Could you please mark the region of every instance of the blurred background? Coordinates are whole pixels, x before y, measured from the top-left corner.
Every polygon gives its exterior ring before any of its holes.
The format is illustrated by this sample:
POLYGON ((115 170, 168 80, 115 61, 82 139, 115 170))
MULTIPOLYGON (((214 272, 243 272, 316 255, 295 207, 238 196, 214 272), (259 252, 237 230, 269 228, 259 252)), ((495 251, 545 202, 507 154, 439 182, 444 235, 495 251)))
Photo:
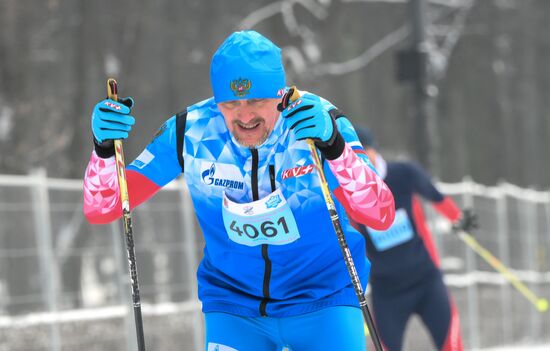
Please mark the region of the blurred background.
MULTIPOLYGON (((0 0, 0 350, 135 350, 135 336, 121 223, 91 227, 82 216, 81 181, 93 145, 89 118, 94 104, 106 96, 106 78, 117 78, 120 95, 134 97, 136 126, 124 149, 128 163, 140 153, 166 118, 211 95, 209 65, 211 54, 232 31, 251 28, 264 34, 283 49, 288 83, 323 96, 343 110, 355 124, 371 127, 386 158, 415 160, 428 169, 444 191, 464 207, 472 207, 480 218, 481 229, 474 236, 518 275, 536 294, 550 299, 550 108, 550 39, 546 28, 550 19, 550 0, 288 0, 274 1, 154 0, 84 1, 52 0, 0 0)), ((134 213, 134 227, 147 344, 153 350, 201 350, 203 332, 200 305, 196 299, 195 269, 202 254, 203 243, 183 181, 179 179, 134 213)), ((448 225, 428 209, 431 225, 443 259, 443 269, 459 308, 466 348, 472 350, 509 346, 550 347, 550 313, 541 313, 451 233, 448 225)), ((408 328, 405 350, 431 350, 431 343, 417 319, 408 328)))

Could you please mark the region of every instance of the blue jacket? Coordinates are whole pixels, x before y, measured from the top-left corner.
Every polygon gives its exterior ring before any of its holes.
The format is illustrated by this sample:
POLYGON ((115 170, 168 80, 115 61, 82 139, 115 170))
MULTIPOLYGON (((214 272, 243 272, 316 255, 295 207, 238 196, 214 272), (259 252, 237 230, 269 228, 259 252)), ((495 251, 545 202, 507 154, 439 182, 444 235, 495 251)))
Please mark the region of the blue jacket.
MULTIPOLYGON (((277 121, 272 133, 262 145, 253 149, 240 146, 231 135, 212 98, 189 107, 185 115, 169 119, 146 149, 127 169, 143 175, 161 187, 183 172, 178 157, 177 118, 184 118, 185 122, 182 156, 185 178, 205 241, 204 256, 198 269, 199 297, 202 302, 204 312, 223 312, 253 317, 263 315, 278 317, 297 315, 336 305, 359 306, 323 197, 317 173, 312 167, 313 161, 306 142, 295 140, 293 133, 284 129, 282 118, 277 121), (286 244, 276 245, 260 244, 253 247, 230 240, 228 233, 238 236, 244 233, 240 227, 228 227, 223 218, 223 193, 237 203, 246 203, 267 197, 276 189, 280 190, 293 214, 300 238, 286 244)), ((341 204, 335 199, 340 219, 364 289, 368 280, 370 265, 366 257, 364 238, 350 224, 341 204)), ((346 141, 355 148, 362 148, 347 117, 337 118, 337 126, 346 141)), ((326 164, 325 171, 331 190, 339 185, 326 164)), ((270 222, 280 236, 284 231, 283 223, 270 222)), ((260 230, 257 235, 272 234, 260 230)), ((249 225, 249 234, 256 230, 249 225)))

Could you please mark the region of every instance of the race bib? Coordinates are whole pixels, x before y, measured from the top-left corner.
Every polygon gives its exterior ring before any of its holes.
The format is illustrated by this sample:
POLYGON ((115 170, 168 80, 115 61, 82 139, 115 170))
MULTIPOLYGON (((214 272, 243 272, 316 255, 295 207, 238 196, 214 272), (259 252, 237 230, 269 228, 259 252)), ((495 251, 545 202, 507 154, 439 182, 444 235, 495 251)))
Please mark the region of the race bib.
POLYGON ((405 209, 402 208, 396 211, 394 221, 390 227, 390 228, 384 231, 379 231, 368 228, 368 231, 375 247, 379 251, 383 251, 389 249, 406 242, 412 239, 414 234, 413 228, 405 209))
POLYGON ((284 245, 298 240, 300 237, 294 216, 280 189, 278 189, 262 199, 249 203, 237 203, 230 200, 224 192, 223 197, 223 206, 222 211, 225 228, 230 240, 243 245, 251 246, 255 246, 263 244, 278 245, 284 245))

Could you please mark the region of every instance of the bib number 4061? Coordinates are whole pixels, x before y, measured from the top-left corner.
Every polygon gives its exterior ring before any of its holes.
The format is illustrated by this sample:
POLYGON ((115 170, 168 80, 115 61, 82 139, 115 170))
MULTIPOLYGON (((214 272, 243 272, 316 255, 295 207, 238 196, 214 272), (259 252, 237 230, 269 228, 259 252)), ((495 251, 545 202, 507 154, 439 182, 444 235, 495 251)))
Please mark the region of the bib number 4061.
POLYGON ((230 229, 235 232, 240 236, 245 235, 252 239, 257 238, 260 234, 260 233, 264 236, 269 238, 277 236, 279 230, 283 230, 284 234, 288 234, 289 230, 286 221, 284 217, 280 217, 276 223, 269 221, 265 221, 259 224, 259 229, 257 226, 250 224, 245 224, 240 227, 238 222, 235 220, 232 221, 230 225, 230 229))

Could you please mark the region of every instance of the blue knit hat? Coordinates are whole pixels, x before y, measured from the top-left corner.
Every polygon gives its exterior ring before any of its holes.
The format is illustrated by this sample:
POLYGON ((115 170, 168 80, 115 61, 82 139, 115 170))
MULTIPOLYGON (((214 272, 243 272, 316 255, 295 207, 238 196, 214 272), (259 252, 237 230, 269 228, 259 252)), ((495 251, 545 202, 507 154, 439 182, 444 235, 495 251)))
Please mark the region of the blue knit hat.
POLYGON ((211 83, 216 103, 232 100, 262 98, 276 98, 285 87, 285 72, 282 62, 281 49, 274 44, 268 39, 254 31, 240 31, 232 34, 225 40, 212 57, 210 72, 211 83))

